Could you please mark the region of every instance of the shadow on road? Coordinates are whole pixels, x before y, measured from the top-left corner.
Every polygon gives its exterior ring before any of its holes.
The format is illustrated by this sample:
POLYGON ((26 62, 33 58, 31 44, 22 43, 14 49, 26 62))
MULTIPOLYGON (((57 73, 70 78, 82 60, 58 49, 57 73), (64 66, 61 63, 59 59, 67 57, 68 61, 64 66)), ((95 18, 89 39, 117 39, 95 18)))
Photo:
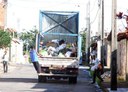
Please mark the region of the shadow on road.
MULTIPOLYGON (((17 82, 30 83, 36 83, 41 84, 43 83, 38 83, 38 79, 30 78, 0 78, 0 82, 17 82)), ((46 83, 43 84, 53 83, 54 85, 54 83, 59 84, 68 84, 68 80, 60 80, 48 79, 46 83)))
POLYGON ((29 78, 0 78, 0 82, 18 82, 31 83, 37 83, 37 79, 29 78))

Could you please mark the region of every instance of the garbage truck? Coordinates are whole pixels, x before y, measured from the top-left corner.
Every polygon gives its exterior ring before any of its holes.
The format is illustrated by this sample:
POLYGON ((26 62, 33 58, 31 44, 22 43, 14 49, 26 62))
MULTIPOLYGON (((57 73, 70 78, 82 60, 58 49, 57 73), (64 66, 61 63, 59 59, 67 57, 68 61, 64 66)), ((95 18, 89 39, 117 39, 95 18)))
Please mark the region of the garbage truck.
POLYGON ((77 79, 79 72, 79 64, 81 49, 81 36, 79 35, 78 28, 78 23, 79 13, 77 12, 73 12, 55 11, 40 11, 39 16, 40 14, 39 21, 39 32, 37 44, 37 49, 42 56, 43 57, 39 57, 39 63, 41 66, 41 73, 38 74, 38 82, 46 82, 49 80, 66 80, 70 83, 77 83, 77 79), (63 48, 63 50, 50 54, 48 50, 51 47, 55 49, 56 49, 59 44, 56 42, 62 41, 63 39, 65 44, 66 44, 65 48, 63 48), (73 46, 75 49, 73 53, 72 50, 73 46), (68 56, 65 55, 68 53, 68 56), (70 52, 70 56, 69 54, 70 52), (76 45, 73 45, 74 44, 76 45))

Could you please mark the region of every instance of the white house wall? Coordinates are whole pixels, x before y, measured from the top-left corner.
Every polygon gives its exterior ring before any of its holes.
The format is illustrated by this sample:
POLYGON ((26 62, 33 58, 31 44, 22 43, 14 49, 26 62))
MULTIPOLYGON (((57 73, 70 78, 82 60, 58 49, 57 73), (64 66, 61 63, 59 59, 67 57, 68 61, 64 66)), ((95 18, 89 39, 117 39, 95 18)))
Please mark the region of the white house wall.
POLYGON ((19 43, 15 43, 13 40, 11 43, 11 62, 14 63, 19 63, 23 64, 28 62, 25 62, 25 60, 23 54, 23 42, 19 41, 19 43))

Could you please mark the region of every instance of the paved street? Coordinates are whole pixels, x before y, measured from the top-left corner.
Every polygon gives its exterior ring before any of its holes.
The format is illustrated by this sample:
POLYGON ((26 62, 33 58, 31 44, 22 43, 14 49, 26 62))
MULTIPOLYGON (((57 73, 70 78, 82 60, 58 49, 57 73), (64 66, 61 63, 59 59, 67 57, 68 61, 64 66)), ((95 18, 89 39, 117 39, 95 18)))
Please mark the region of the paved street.
POLYGON ((68 84, 67 80, 59 81, 51 80, 50 82, 50 80, 46 83, 38 83, 37 76, 37 75, 32 65, 30 64, 26 64, 28 65, 14 65, 17 67, 11 66, 14 67, 9 69, 13 69, 12 70, 5 74, 3 73, 1 73, 0 78, 0 92, 101 92, 96 86, 89 83, 91 79, 90 78, 87 71, 86 71, 85 67, 81 67, 80 69, 80 73, 78 77, 78 83, 76 84, 68 84))

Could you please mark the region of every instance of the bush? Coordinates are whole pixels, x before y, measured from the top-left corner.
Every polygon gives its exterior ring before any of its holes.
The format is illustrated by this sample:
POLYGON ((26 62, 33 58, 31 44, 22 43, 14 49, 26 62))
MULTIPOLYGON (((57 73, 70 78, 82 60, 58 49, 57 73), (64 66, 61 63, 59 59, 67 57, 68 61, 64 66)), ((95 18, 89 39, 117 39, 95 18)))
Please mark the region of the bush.
POLYGON ((0 30, 0 48, 5 48, 10 46, 11 42, 11 37, 9 33, 10 32, 5 31, 1 29, 0 30))

